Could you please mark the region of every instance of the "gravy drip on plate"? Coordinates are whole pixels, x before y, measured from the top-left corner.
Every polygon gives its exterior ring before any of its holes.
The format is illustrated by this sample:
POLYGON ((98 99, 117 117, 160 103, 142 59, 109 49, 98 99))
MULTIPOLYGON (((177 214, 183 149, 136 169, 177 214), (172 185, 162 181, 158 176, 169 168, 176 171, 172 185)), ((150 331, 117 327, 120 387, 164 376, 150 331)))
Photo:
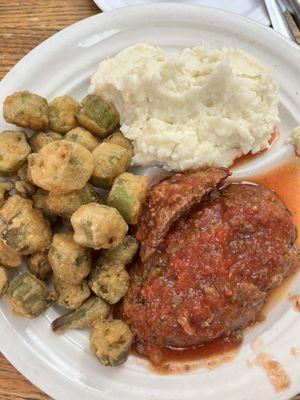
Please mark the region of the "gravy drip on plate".
POLYGON ((242 344, 242 335, 233 336, 235 335, 229 336, 223 335, 223 336, 198 346, 193 346, 185 348, 177 348, 169 347, 163 349, 163 357, 164 361, 160 364, 156 365, 152 364, 151 367, 154 371, 160 374, 172 374, 176 373, 189 372, 195 369, 203 368, 211 370, 216 368, 223 364, 232 360, 238 353, 242 344))
POLYGON ((255 360, 257 365, 263 369, 266 373, 269 381, 272 386, 276 392, 281 392, 288 389, 291 384, 290 378, 286 372, 282 367, 281 364, 268 354, 261 351, 257 356, 255 360))

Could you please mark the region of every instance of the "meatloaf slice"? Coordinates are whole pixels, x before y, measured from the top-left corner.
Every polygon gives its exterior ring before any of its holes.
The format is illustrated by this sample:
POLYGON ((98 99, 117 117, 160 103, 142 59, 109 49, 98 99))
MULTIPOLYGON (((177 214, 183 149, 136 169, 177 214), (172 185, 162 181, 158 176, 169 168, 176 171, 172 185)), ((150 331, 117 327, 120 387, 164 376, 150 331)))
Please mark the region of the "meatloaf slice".
POLYGON ((203 197, 209 193, 214 189, 221 186, 230 173, 228 169, 224 168, 210 168, 205 170, 198 170, 177 174, 170 178, 162 181, 156 185, 149 191, 146 199, 142 216, 136 235, 141 244, 140 251, 141 260, 144 262, 154 253, 168 231, 172 223, 178 219, 178 217, 185 213, 195 205, 200 203, 203 197))
MULTIPOLYGON (((214 192, 200 204, 195 206, 172 225, 162 240, 154 255, 145 262, 139 260, 131 272, 131 286, 124 300, 123 308, 137 339, 137 350, 154 361, 159 360, 160 349, 167 346, 184 347, 202 343, 243 328, 256 319, 271 290, 279 285, 283 279, 295 271, 298 265, 298 255, 295 243, 296 237, 296 229, 290 213, 273 192, 258 185, 240 184, 234 184, 214 192)), ((181 193, 180 185, 177 180, 176 190, 181 193)), ((151 212, 148 217, 153 228, 151 212)), ((158 193, 162 193, 157 186, 154 190, 158 193)), ((165 204, 164 197, 160 197, 160 201, 165 204)), ((155 225, 159 219, 154 215, 155 225)), ((144 247, 149 242, 144 238, 144 247)))

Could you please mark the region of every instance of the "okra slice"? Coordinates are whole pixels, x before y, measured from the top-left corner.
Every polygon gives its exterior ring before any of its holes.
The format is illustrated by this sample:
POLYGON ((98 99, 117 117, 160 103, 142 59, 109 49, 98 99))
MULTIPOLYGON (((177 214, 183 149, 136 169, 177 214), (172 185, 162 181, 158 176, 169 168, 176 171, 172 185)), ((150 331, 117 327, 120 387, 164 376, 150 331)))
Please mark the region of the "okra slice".
POLYGON ((110 308, 108 304, 103 300, 97 296, 93 296, 84 302, 79 308, 64 315, 58 318, 52 322, 52 330, 57 333, 62 333, 70 329, 78 329, 91 328, 96 322, 107 318, 110 312, 110 308))
POLYGON ((124 322, 120 320, 112 320, 110 321, 100 321, 94 326, 90 335, 90 349, 96 356, 99 359, 100 363, 106 366, 117 366, 123 363, 127 360, 133 340, 133 335, 128 325, 124 322))
POLYGON ((46 310, 55 300, 55 294, 47 288, 47 286, 40 280, 30 273, 26 272, 18 276, 10 282, 7 292, 7 302, 12 305, 13 311, 16 315, 28 318, 36 318, 46 310))
POLYGON ((90 290, 86 280, 83 280, 79 283, 75 285, 69 284, 58 278, 54 276, 54 285, 55 291, 57 295, 57 301, 56 299, 57 304, 63 307, 70 309, 76 309, 81 306, 84 301, 90 296, 90 290))
POLYGON ((113 105, 100 97, 100 96, 92 94, 93 95, 88 95, 81 101, 79 113, 78 111, 77 115, 77 119, 80 125, 88 130, 97 136, 104 137, 115 129, 119 123, 119 114, 113 105))
POLYGON ((120 213, 128 224, 132 224, 133 225, 138 223, 142 208, 146 195, 148 183, 148 177, 140 175, 135 175, 131 173, 124 172, 115 179, 113 185, 109 194, 108 203, 111 206, 116 208, 120 213))
POLYGON ((109 189, 113 183, 114 179, 119 175, 125 171, 130 165, 132 156, 130 151, 116 144, 105 142, 101 142, 92 153, 94 160, 94 168, 91 179, 92 183, 96 186, 105 189, 109 189))
POLYGON ((0 297, 2 297, 6 292, 8 287, 9 279, 9 275, 7 270, 2 266, 0 266, 0 297))

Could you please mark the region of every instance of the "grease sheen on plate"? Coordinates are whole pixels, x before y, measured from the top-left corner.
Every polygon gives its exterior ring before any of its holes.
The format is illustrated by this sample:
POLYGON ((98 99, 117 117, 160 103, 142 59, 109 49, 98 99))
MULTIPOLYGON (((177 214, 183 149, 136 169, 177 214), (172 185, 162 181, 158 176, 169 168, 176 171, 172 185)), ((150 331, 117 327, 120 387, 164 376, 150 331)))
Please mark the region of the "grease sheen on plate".
MULTIPOLYGON (((284 354, 288 353, 289 347, 280 344, 283 334, 278 339, 277 334, 284 332, 292 342, 293 329, 297 330, 293 319, 297 316, 291 312, 288 300, 274 310, 265 323, 253 329, 246 337, 245 343, 240 353, 231 363, 209 373, 202 370, 178 377, 169 377, 161 379, 140 367, 135 359, 131 358, 127 366, 114 372, 102 369, 81 348, 76 354, 73 345, 85 349, 86 337, 80 333, 69 334, 58 340, 48 332, 48 317, 52 320, 57 315, 55 311, 49 312, 45 318, 30 324, 25 321, 15 321, 4 307, 6 321, 24 331, 26 326, 27 335, 19 337, 28 341, 33 340, 32 345, 35 350, 29 362, 36 366, 37 359, 47 357, 47 363, 43 362, 43 366, 51 374, 51 364, 58 364, 62 374, 56 379, 65 381, 64 388, 52 387, 50 382, 35 374, 27 371, 28 375, 56 398, 63 398, 64 389, 68 387, 69 395, 83 378, 86 383, 85 390, 92 399, 94 388, 105 398, 105 391, 109 391, 109 397, 126 398, 126 391, 132 399, 133 391, 138 395, 142 392, 145 397, 169 398, 170 381, 180 382, 180 394, 174 393, 171 397, 192 398, 199 390, 207 399, 216 395, 212 388, 217 379, 222 396, 232 395, 234 389, 238 393, 245 393, 245 398, 251 398, 251 389, 261 387, 264 392, 264 398, 275 398, 272 388, 266 385, 264 373, 257 368, 248 369, 245 362, 253 354, 248 343, 260 333, 264 344, 264 350, 276 356, 288 372, 292 380, 292 386, 281 398, 289 397, 297 391, 295 385, 296 379, 294 369, 284 363, 284 354), (242 379, 231 383, 235 388, 226 385, 235 367, 247 377, 247 382, 242 379), (57 350, 43 352, 44 344, 50 342, 55 344, 57 350), (276 342, 272 351, 272 338, 276 338, 276 342), (37 340, 37 336, 42 335, 43 341, 37 340), (116 379, 119 383, 118 387, 115 386, 116 379), (134 377, 139 376, 138 382, 134 377), (269 327, 276 325, 276 329, 269 327), (135 381, 135 390, 132 386, 135 381), (155 380, 156 386, 152 385, 155 380), (194 388, 190 389, 192 383, 194 388)), ((219 34, 217 28, 210 29, 206 23, 202 29, 197 25, 193 25, 189 8, 179 7, 183 21, 187 18, 189 22, 182 31, 186 33, 175 38, 171 28, 163 36, 164 24, 163 6, 147 8, 147 19, 151 14, 156 22, 155 26, 160 32, 160 40, 153 40, 153 33, 145 27, 137 27, 143 31, 143 40, 165 48, 177 48, 199 44, 199 33, 204 40, 212 37, 224 45, 232 45, 248 51, 259 58, 276 72, 276 65, 281 71, 279 82, 288 95, 283 92, 280 99, 284 112, 280 111, 284 123, 281 129, 282 135, 270 152, 255 163, 244 165, 237 170, 236 176, 247 178, 253 170, 262 171, 269 165, 282 157, 293 152, 291 147, 283 145, 285 137, 297 123, 297 119, 294 117, 297 103, 297 95, 294 94, 292 80, 296 82, 297 68, 291 63, 288 67, 278 54, 287 54, 286 42, 277 36, 238 18, 204 9, 206 20, 219 26, 231 26, 230 19, 247 26, 250 38, 257 29, 263 38, 274 37, 278 42, 278 53, 274 54, 263 51, 248 40, 246 32, 243 37, 235 38, 233 34, 219 34), (286 68, 290 74, 282 74, 286 68), (285 48, 285 53, 279 51, 285 48), (287 80, 283 78, 289 76, 287 80)), ((4 82, 7 86, 3 92, 4 97, 13 91, 27 88, 48 98, 67 93, 80 98, 85 94, 89 75, 94 72, 98 61, 135 42, 130 36, 120 45, 117 37, 108 37, 106 32, 106 40, 93 47, 80 47, 79 51, 86 55, 86 68, 79 63, 72 66, 72 70, 67 73, 65 69, 61 76, 47 82, 44 86, 35 77, 30 84, 29 76, 16 86, 16 81, 9 83, 9 75, 4 82), (76 82, 83 67, 82 81, 76 88, 69 76, 76 76, 76 82), (63 87, 66 82, 70 83, 63 87)), ((120 20, 114 15, 114 22, 107 15, 103 19, 103 29, 114 30, 120 29, 121 20, 125 17, 126 11, 118 13, 120 20)), ((11 357, 19 369, 24 370, 24 364, 17 355, 17 340, 14 347, 3 349, 5 354, 13 353, 11 357)), ((86 36, 98 35, 90 39, 93 43, 100 38, 96 22, 91 19, 86 29, 86 36)), ((289 44, 288 48, 294 60, 298 55, 296 48, 289 44)), ((81 38, 74 40, 74 36, 68 38, 76 45, 83 39, 81 30, 81 38)), ((169 13, 168 19, 176 18, 175 14, 169 13)), ((135 13, 142 13, 142 8, 138 8, 135 13)), ((27 72, 30 77, 32 62, 27 72)), ((5 337, 3 343, 11 338, 5 337)), ((85 45, 89 42, 85 38, 85 45)))

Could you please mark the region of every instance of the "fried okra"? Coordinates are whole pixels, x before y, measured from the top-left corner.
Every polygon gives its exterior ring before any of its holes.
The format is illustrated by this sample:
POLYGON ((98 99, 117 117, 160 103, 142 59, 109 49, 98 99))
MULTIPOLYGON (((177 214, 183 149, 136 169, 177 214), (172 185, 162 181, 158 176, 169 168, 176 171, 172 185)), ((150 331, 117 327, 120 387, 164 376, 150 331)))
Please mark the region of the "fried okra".
MULTIPOLYGON (((10 247, 6 245, 2 239, 0 237, 0 264, 4 265, 6 267, 12 268, 16 268, 21 266, 23 261, 23 256, 10 247)), ((1 235, 1 230, 0 233, 1 235)))
POLYGON ((52 192, 48 192, 45 197, 45 205, 50 212, 50 213, 69 219, 71 216, 81 205, 92 202, 97 202, 102 203, 101 197, 93 188, 91 184, 86 184, 82 189, 65 194, 57 194, 52 192))
POLYGON ((26 255, 42 251, 48 248, 51 242, 52 235, 49 222, 44 218, 42 212, 34 208, 31 200, 22 197, 18 195, 14 195, 7 199, 0 211, 0 217, 3 221, 3 226, 0 235, 5 244, 20 253, 26 255))
POLYGON ((18 171, 17 174, 20 180, 26 183, 32 184, 33 186, 33 182, 29 174, 28 173, 28 164, 26 161, 18 171))
POLYGON ((0 266, 0 297, 2 297, 6 292, 8 287, 9 279, 8 271, 2 266, 0 266))
POLYGON ((110 312, 110 307, 105 301, 100 298, 96 296, 93 296, 87 300, 77 309, 67 314, 60 317, 53 321, 51 325, 54 332, 58 333, 62 333, 69 329, 82 329, 89 328, 93 327, 96 322, 103 320, 107 318, 110 312))
POLYGON ((4 119, 8 122, 15 125, 22 127, 31 129, 37 131, 42 131, 47 127, 49 123, 48 112, 48 105, 47 100, 40 96, 29 92, 30 91, 19 91, 21 92, 16 92, 9 96, 5 99, 3 107, 3 111, 4 119))
POLYGON ((147 190, 148 182, 148 177, 139 175, 135 175, 127 172, 124 172, 115 179, 113 185, 109 194, 108 203, 111 206, 116 208, 120 213, 128 224, 137 224, 142 210, 143 203, 145 199, 147 190))
POLYGON ((99 143, 97 139, 87 130, 83 128, 79 127, 78 127, 71 130, 65 135, 65 139, 74 142, 78 143, 85 147, 91 152, 96 148, 99 143))
POLYGON ((91 176, 94 167, 94 163, 92 155, 86 148, 79 144, 63 140, 50 143, 42 148, 39 152, 29 155, 28 160, 28 173, 35 184, 40 187, 51 192, 63 194, 78 190, 83 188, 91 176))
POLYGON ((47 256, 47 252, 41 252, 30 255, 27 261, 28 269, 29 269, 31 273, 39 279, 45 281, 49 278, 52 272, 52 270, 47 256))
POLYGON ((94 95, 88 95, 81 101, 79 113, 78 111, 77 115, 77 119, 80 125, 88 130, 97 136, 104 137, 106 136, 116 128, 119 123, 119 115, 116 109, 112 104, 107 102, 99 96, 92 94, 94 95))
POLYGON ((116 144, 130 151, 131 155, 132 157, 134 153, 134 149, 132 144, 130 140, 126 138, 125 137, 122 133, 123 132, 116 132, 104 139, 104 143, 105 142, 113 144, 116 144))
POLYGON ((32 195, 32 200, 35 208, 40 209, 47 218, 51 221, 55 221, 56 217, 50 210, 48 207, 47 201, 49 192, 46 191, 42 189, 37 189, 33 196, 32 195))
POLYGON ((25 161, 31 150, 29 144, 27 143, 26 136, 22 131, 3 131, 0 135, 0 175, 7 176, 16 173, 25 161))
POLYGON ((94 203, 90 203, 81 206, 71 217, 71 223, 74 230, 74 235, 73 237, 76 242, 84 246, 96 249, 115 247, 121 243, 128 230, 128 226, 118 211, 111 207, 94 203))
POLYGON ((50 143, 56 141, 60 140, 64 137, 59 133, 51 131, 50 131, 48 132, 38 132, 33 135, 29 140, 30 146, 33 152, 39 152, 41 148, 50 143))
POLYGON ((107 262, 105 263, 126 265, 131 263, 137 252, 139 247, 138 241, 132 236, 126 235, 123 240, 119 245, 115 247, 110 249, 102 250, 100 259, 100 263, 107 262))
POLYGON ((51 266, 54 274, 56 277, 65 282, 73 285, 78 284, 90 273, 92 264, 90 249, 85 248, 74 241, 71 234, 64 234, 62 233, 53 235, 53 240, 49 250, 48 257, 51 266))
POLYGON ((36 188, 33 184, 33 183, 27 175, 28 175, 28 165, 26 161, 18 171, 17 174, 20 180, 16 181, 15 186, 16 191, 23 197, 27 198, 31 198, 35 193, 36 192, 36 188))
POLYGON ((70 309, 76 309, 81 306, 84 301, 90 296, 90 289, 85 279, 76 285, 72 285, 67 283, 56 277, 54 277, 54 286, 57 297, 56 303, 61 306, 70 309))
POLYGON ((77 123, 76 115, 79 109, 79 103, 70 96, 64 95, 66 96, 61 96, 57 97, 50 101, 48 106, 49 112, 49 118, 50 128, 55 131, 64 134, 70 130, 78 126, 78 121, 77 123))
POLYGON ((100 257, 90 275, 89 284, 93 292, 111 304, 115 304, 123 297, 124 297, 129 287, 129 275, 125 269, 125 265, 131 262, 138 250, 138 242, 134 237, 127 235, 124 239, 121 244, 111 249, 103 250, 100 257))
POLYGON ((13 311, 16 315, 28 318, 36 318, 48 308, 55 300, 55 294, 47 288, 47 286, 40 280, 30 273, 26 272, 13 279, 10 283, 7 292, 7 302, 12 305, 13 311))
POLYGON ((6 192, 8 192, 13 189, 14 186, 13 183, 9 182, 0 182, 0 207, 4 204, 6 197, 6 192))
POLYGON ((35 187, 20 180, 15 182, 15 189, 18 193, 21 196, 25 198, 30 198, 34 195, 36 190, 35 187))
POLYGON ((92 153, 94 160, 94 164, 95 164, 91 179, 93 184, 104 189, 109 189, 113 183, 114 179, 119 175, 125 171, 130 165, 131 161, 131 155, 130 151, 116 144, 108 143, 104 142, 97 146, 97 147, 92 153))
POLYGON ((105 321, 100 321, 96 323, 92 330, 90 337, 90 350, 96 355, 100 362, 102 364, 106 366, 117 366, 123 363, 127 360, 133 340, 133 335, 128 325, 124 322, 120 320, 105 321))
POLYGON ((102 298, 110 304, 116 304, 120 299, 124 297, 129 287, 129 276, 123 264, 117 264, 113 265, 104 263, 102 264, 98 260, 98 263, 91 273, 89 281, 89 285, 93 292, 98 296, 102 298))

